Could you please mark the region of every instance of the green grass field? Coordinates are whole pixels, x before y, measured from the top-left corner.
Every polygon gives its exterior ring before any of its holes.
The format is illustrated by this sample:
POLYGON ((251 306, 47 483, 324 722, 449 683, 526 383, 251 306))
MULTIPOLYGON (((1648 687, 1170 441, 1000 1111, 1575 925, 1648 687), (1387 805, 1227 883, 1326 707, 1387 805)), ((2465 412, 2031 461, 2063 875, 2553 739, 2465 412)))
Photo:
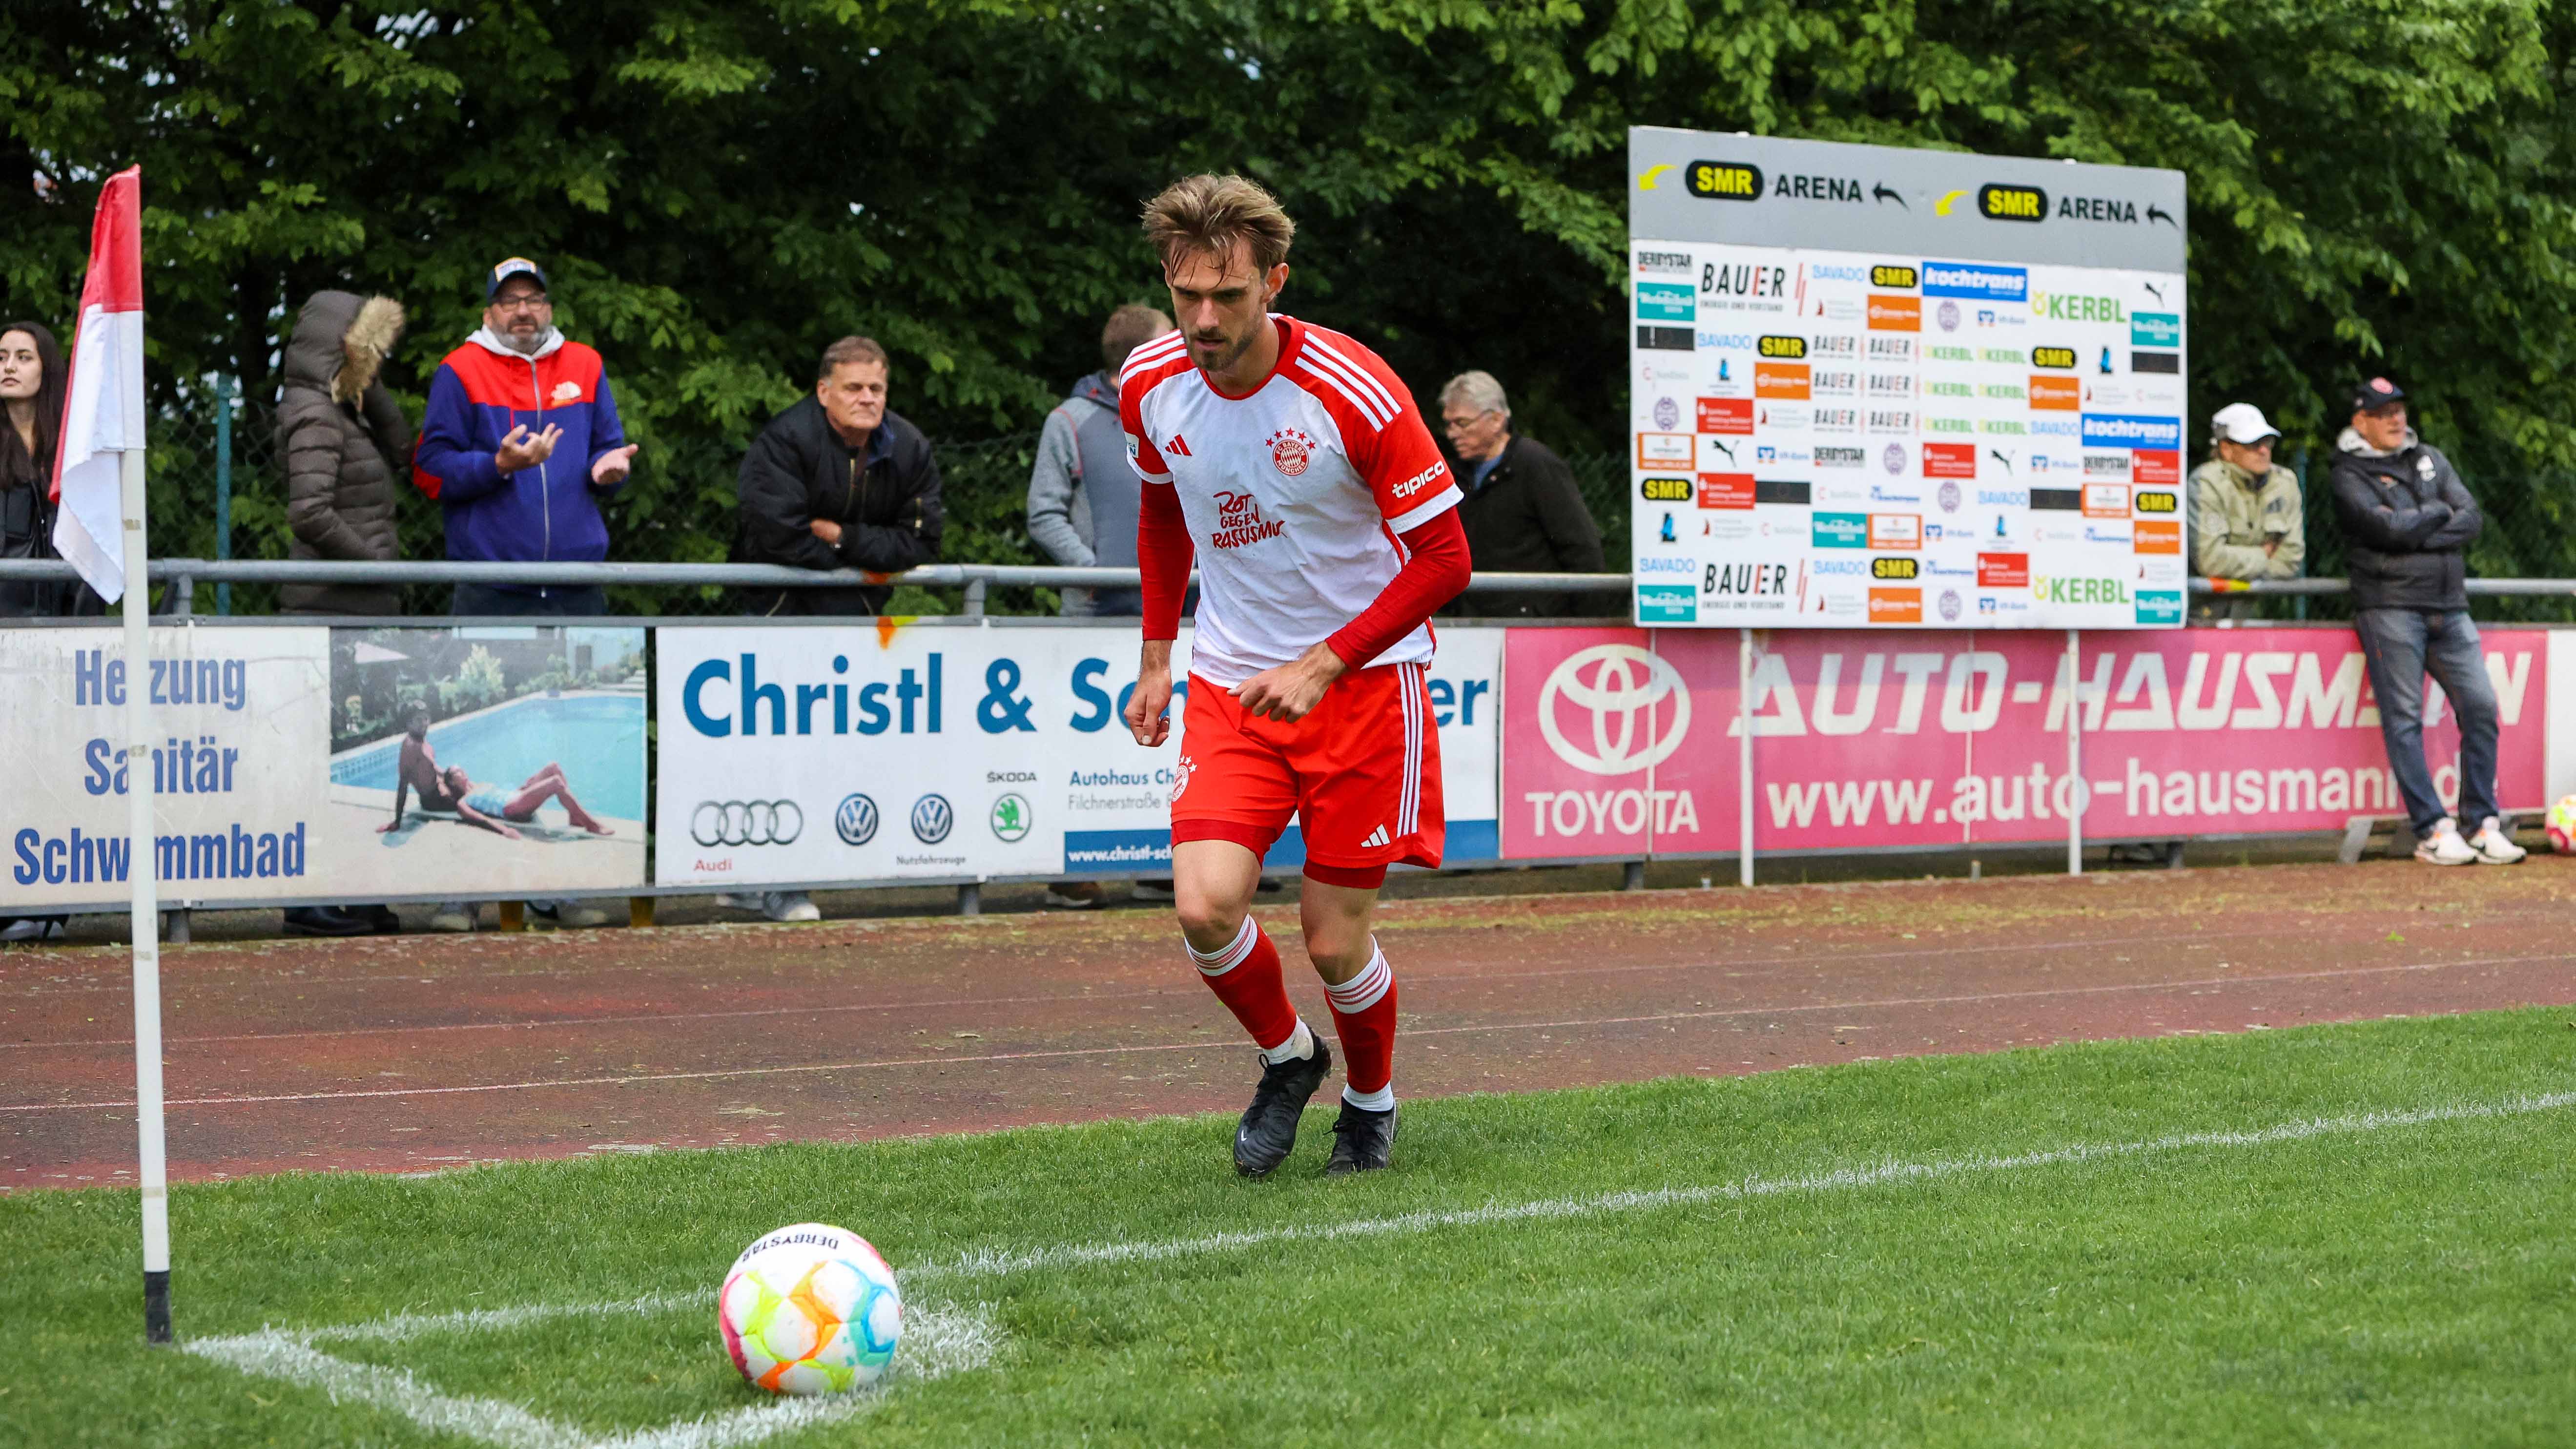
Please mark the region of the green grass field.
POLYGON ((2566 1011, 2523 1012, 1879 1063, 1736 1079, 1409 1103, 1395 1172, 1326 1183, 1326 1108, 1280 1180, 1245 1184, 1229 1171, 1226 1120, 1198 1118, 837 1147, 805 1146, 479 1169, 426 1180, 306 1174, 181 1189, 173 1209, 180 1333, 199 1353, 140 1346, 135 1198, 103 1190, 0 1199, 0 1293, 15 1349, 0 1376, 0 1445, 578 1445, 623 1439, 633 1449, 748 1442, 773 1425, 725 1361, 712 1327, 713 1288, 740 1245, 781 1222, 823 1218, 868 1234, 906 1276, 908 1373, 863 1399, 862 1420, 791 1425, 768 1444, 1275 1443, 2531 1444, 2564 1442, 2576 1420, 2576 1072, 2566 1011))

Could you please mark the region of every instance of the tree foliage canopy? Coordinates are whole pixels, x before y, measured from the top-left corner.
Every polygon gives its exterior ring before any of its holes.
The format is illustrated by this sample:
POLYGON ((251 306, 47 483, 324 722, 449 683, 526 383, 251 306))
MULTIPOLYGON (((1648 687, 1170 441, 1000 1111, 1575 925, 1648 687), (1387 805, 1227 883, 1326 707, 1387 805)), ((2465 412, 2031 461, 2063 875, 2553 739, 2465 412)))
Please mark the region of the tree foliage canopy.
MULTIPOLYGON (((273 395, 276 350, 303 295, 326 285, 399 296, 416 321, 389 379, 412 388, 475 322, 484 268, 517 252, 547 265, 565 328, 605 352, 644 455, 614 519, 626 557, 718 558, 730 533, 732 467, 750 433, 802 387, 824 342, 863 330, 894 351, 898 408, 946 438, 1028 429, 1095 356, 1099 320, 1117 303, 1156 296, 1157 275, 1133 225, 1138 200, 1189 170, 1238 168, 1275 188, 1302 223, 1289 306, 1377 345, 1422 394, 1471 365, 1506 379, 1523 429, 1570 449, 1612 445, 1624 417, 1625 127, 1650 123, 2181 168, 2189 176, 2194 413, 2248 398, 2318 448, 2340 427, 2335 398, 2357 377, 2387 371, 2421 399, 2422 426, 2477 480, 2521 480, 2563 546, 2567 470, 2576 469, 2576 157, 2570 145, 2568 17, 2534 0, 2000 0, 1980 5, 1887 0, 1131 0, 1121 3, 624 0, 21 0, 0 14, 0 171, 49 179, 50 203, 13 181, 0 246, 9 312, 62 319, 73 305, 96 181, 123 164, 143 163, 155 385, 175 396, 220 371, 273 395)), ((985 500, 998 550, 1015 499, 985 500)), ((2495 555, 2488 571, 2537 571, 2547 560, 2495 555)))

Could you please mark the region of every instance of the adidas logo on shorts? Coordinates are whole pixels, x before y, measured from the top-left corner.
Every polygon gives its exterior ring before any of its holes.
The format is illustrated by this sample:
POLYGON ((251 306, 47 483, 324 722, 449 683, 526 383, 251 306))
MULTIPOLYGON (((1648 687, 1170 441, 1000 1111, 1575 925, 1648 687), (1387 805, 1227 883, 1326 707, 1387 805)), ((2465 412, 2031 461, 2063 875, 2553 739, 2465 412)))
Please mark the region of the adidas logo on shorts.
POLYGON ((1361 848, 1366 849, 1387 846, 1392 842, 1385 824, 1380 824, 1363 843, 1361 848))

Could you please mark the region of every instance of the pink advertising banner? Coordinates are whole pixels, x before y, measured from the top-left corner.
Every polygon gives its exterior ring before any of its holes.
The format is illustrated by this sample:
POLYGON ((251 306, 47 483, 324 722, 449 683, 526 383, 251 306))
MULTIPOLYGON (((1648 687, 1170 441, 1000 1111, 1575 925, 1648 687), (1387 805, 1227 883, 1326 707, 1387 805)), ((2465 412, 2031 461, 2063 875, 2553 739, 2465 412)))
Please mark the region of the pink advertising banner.
MULTIPOLYGON (((2279 628, 2084 635, 2071 670, 2063 633, 1999 631, 1905 636, 1824 631, 1759 633, 1751 673, 1756 851, 1835 850, 2064 839, 2072 811, 2091 840, 2333 829, 2355 815, 2401 813, 2359 644, 2344 630, 2279 628), (2080 726, 2080 767, 2068 769, 2068 710, 2080 726)), ((1738 849, 1738 637, 1733 631, 1555 630, 1512 630, 1505 643, 1501 829, 1503 854, 1516 858, 1726 852, 1738 849)), ((2498 629, 2483 636, 2502 721, 2497 795, 2509 810, 2544 804, 2546 633, 2498 629)), ((2429 701, 2425 748, 2445 797, 2456 798, 2458 738, 2437 688, 2429 701)))

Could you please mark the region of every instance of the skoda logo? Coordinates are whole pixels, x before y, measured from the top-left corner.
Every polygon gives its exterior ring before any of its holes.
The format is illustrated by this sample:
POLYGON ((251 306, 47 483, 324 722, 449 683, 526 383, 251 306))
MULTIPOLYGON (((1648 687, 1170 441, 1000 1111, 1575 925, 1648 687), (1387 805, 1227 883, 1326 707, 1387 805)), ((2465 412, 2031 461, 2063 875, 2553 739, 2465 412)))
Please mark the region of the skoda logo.
POLYGON ((996 837, 1005 842, 1015 842, 1024 838, 1032 828, 1033 820, 1031 808, 1024 796, 1014 792, 1005 794, 995 801, 990 813, 989 822, 996 837))
POLYGON ((954 813, 948 801, 941 795, 934 793, 921 796, 912 808, 910 822, 912 832, 922 844, 937 845, 947 838, 954 826, 954 813))
POLYGON ((842 799, 835 813, 834 822, 836 831, 843 843, 853 847, 864 846, 873 839, 880 822, 879 810, 872 798, 862 793, 853 793, 842 799))
POLYGON ((748 801, 700 802, 691 813, 690 837, 702 847, 781 845, 792 843, 802 833, 802 810, 792 801, 748 801))
POLYGON ((1603 644, 1580 650, 1560 663, 1546 679, 1537 705, 1541 733, 1561 762, 1595 775, 1622 775, 1648 768, 1672 756, 1686 735, 1690 712, 1689 692, 1673 666, 1646 650, 1626 644, 1603 644), (1567 712, 1581 718, 1580 711, 1590 711, 1588 742, 1569 738, 1560 716, 1567 712))

